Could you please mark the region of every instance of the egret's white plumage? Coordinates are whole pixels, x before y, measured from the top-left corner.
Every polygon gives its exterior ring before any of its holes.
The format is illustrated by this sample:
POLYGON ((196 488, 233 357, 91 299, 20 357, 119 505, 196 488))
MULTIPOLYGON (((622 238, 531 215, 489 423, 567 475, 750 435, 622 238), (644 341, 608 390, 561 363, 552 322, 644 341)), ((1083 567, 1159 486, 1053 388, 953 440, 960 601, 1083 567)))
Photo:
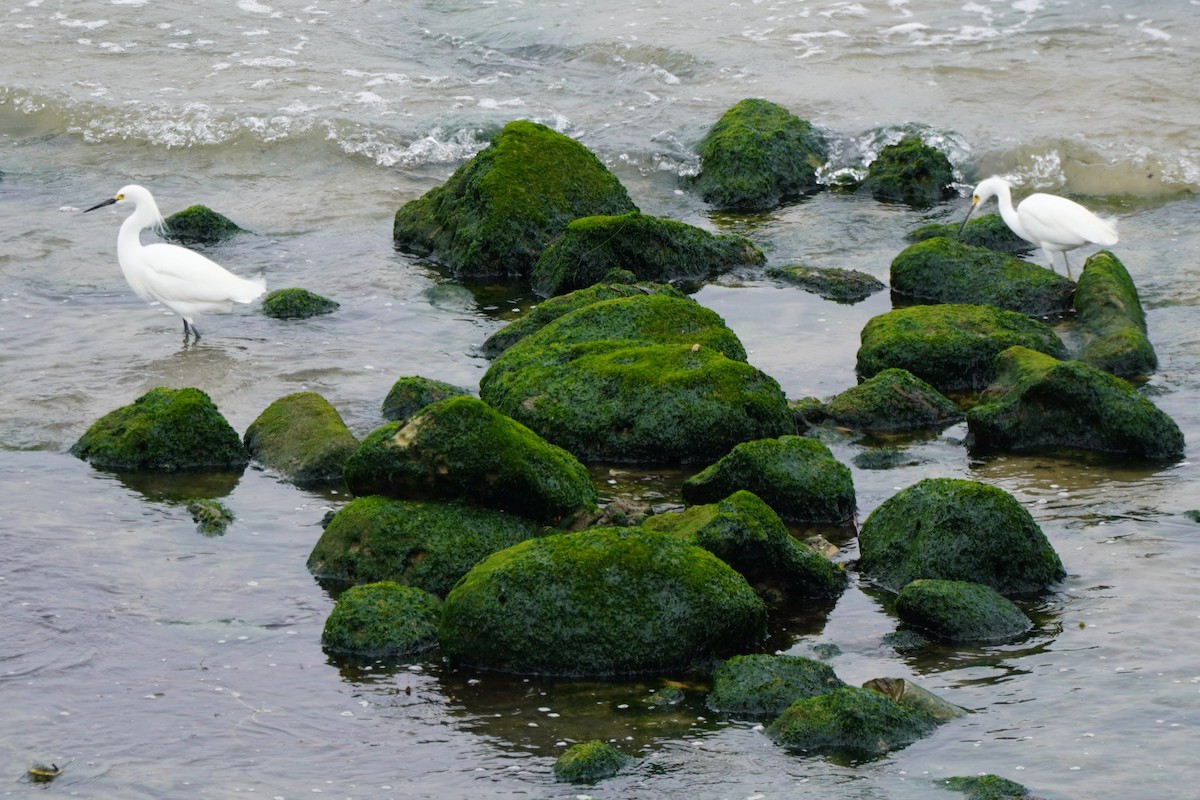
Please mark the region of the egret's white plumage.
POLYGON ((1009 228, 1020 237, 1042 248, 1054 268, 1054 252, 1062 253, 1068 276, 1071 272, 1066 252, 1086 244, 1110 246, 1119 242, 1115 226, 1077 203, 1062 197, 1041 193, 1030 194, 1014 208, 1012 201, 1010 184, 1002 178, 993 176, 979 183, 974 189, 971 209, 960 227, 960 233, 976 210, 993 197, 997 198, 1002 218, 1009 228))
POLYGON ((265 281, 261 278, 250 280, 235 275, 201 254, 176 245, 159 243, 142 246, 139 233, 146 228, 163 228, 164 221, 150 191, 139 185, 124 186, 114 197, 85 210, 90 211, 109 205, 132 202, 135 208, 120 228, 117 245, 118 260, 125 278, 134 291, 145 300, 160 302, 183 318, 185 338, 190 331, 198 340, 200 335, 194 324, 195 315, 207 313, 229 313, 233 302, 250 303, 265 292, 265 281))

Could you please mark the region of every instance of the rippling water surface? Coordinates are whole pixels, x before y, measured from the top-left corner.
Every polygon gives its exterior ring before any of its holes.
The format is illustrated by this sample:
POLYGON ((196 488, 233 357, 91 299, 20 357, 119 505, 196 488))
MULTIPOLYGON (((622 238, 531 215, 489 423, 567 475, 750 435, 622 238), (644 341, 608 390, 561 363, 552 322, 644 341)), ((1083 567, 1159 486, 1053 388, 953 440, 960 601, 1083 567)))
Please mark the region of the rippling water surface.
MULTIPOLYGON (((46 792, 85 797, 462 797, 927 798, 937 777, 995 771, 1047 798, 1193 798, 1200 713, 1200 527, 1182 514, 1200 506, 1192 461, 1156 468, 1097 459, 972 458, 962 446, 963 427, 903 442, 914 464, 885 472, 853 468, 861 519, 896 490, 928 476, 972 477, 1003 487, 1030 507, 1071 575, 1036 611, 1038 628, 1006 647, 897 649, 883 640, 896 626, 881 597, 856 584, 835 604, 776 621, 774 649, 824 657, 851 684, 888 674, 909 678, 976 712, 895 754, 860 765, 781 752, 749 721, 709 713, 701 677, 684 675, 617 683, 546 681, 455 671, 434 658, 412 665, 354 665, 327 660, 318 639, 332 602, 303 566, 326 513, 347 501, 345 494, 298 490, 257 469, 200 483, 100 473, 66 453, 93 420, 158 385, 203 388, 240 432, 273 400, 300 389, 321 392, 361 437, 381 423, 380 403, 398 376, 419 374, 475 389, 487 363, 475 349, 492 332, 536 302, 519 286, 454 284, 433 266, 392 250, 390 234, 395 209, 440 183, 511 118, 531 118, 579 139, 616 172, 643 211, 755 239, 772 263, 858 268, 884 279, 907 231, 921 222, 961 220, 964 201, 921 212, 829 192, 754 219, 713 214, 678 184, 698 167, 693 145, 725 109, 744 97, 766 97, 813 121, 836 143, 826 174, 861 171, 883 145, 913 131, 948 152, 964 185, 998 172, 1031 189, 1069 193, 1119 222, 1118 254, 1137 281, 1161 367, 1143 389, 1196 442, 1200 436, 1200 200, 1198 0, 1103 3, 1078 0, 827 2, 257 2, 29 0, 6 7, 0 17, 0 568, 0 794, 32 794, 22 775, 35 760, 66 767, 46 792), (264 273, 271 289, 299 285, 342 303, 336 315, 300 322, 273 321, 248 309, 203 319, 201 343, 183 346, 179 319, 136 298, 122 280, 113 251, 121 210, 79 213, 131 181, 149 186, 166 214, 203 202, 253 231, 208 252, 239 274, 264 273), (622 776, 587 789, 555 785, 549 767, 568 741, 606 737, 642 760, 622 776), (179 497, 218 496, 238 517, 223 537, 201 536, 179 497), (684 690, 677 705, 653 702, 666 686, 684 690)), ((752 273, 728 276, 695 296, 721 314, 790 397, 830 396, 852 385, 859 330, 891 304, 885 293, 853 307, 833 304, 752 273)), ((678 499, 679 470, 649 472, 593 466, 603 492, 678 499)), ((829 443, 843 463, 876 443, 846 436, 829 443)), ((852 535, 841 539, 845 559, 856 556, 852 535)))

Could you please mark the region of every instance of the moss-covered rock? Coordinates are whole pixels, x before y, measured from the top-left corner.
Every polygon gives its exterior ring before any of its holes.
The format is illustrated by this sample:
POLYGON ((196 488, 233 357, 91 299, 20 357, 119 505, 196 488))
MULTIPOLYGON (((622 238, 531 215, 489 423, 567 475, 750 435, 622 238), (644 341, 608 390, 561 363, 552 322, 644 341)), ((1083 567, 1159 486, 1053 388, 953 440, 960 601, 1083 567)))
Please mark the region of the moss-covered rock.
POLYGON ((205 392, 194 388, 174 389, 159 387, 144 394, 132 404, 114 410, 95 422, 71 448, 72 454, 98 467, 117 470, 156 470, 217 469, 246 466, 249 456, 240 438, 205 392))
POLYGON ((776 716, 782 713, 797 700, 820 695, 845 685, 829 666, 819 661, 799 656, 763 654, 738 655, 720 664, 714 672, 711 691, 707 699, 708 706, 714 711, 759 716, 776 716))
POLYGON ((701 162, 700 173, 688 183, 707 202, 721 210, 752 212, 770 210, 786 200, 819 190, 816 171, 828 160, 828 146, 823 136, 809 123, 776 104, 763 99, 749 98, 739 102, 728 110, 696 146, 701 162))
POLYGON ((321 642, 326 651, 364 656, 408 656, 435 647, 438 621, 440 617, 441 600, 424 590, 388 581, 352 586, 341 593, 324 626, 321 642))
POLYGON ((996 381, 983 395, 979 404, 967 413, 969 447, 979 451, 1006 451, 1057 448, 1111 453, 1155 461, 1169 461, 1183 457, 1185 438, 1177 424, 1128 382, 1098 368, 1076 361, 1061 361, 1026 348, 1016 347, 1003 351, 996 359, 996 381))
POLYGON ((823 406, 835 424, 860 430, 895 431, 942 427, 962 419, 965 415, 955 404, 927 383, 906 370, 889 367, 856 386, 846 390, 830 400, 823 406))
POLYGON ((984 775, 951 777, 941 782, 945 788, 965 793, 966 800, 1036 800, 1022 784, 991 774, 984 775))
POLYGON ((530 521, 504 513, 458 503, 408 501, 369 496, 354 499, 334 515, 314 547, 307 561, 308 568, 316 577, 341 583, 362 583, 389 581, 416 587, 435 595, 444 596, 469 569, 485 557, 539 534, 539 527, 530 521))
POLYGON ((1124 378, 1133 378, 1148 375, 1158 367, 1157 356, 1146 334, 1145 317, 1137 290, 1130 275, 1120 260, 1107 250, 1094 253, 1086 262, 1075 292, 1076 330, 1083 342, 1076 356, 1078 360, 1124 378))
POLYGON ((789 406, 796 429, 800 433, 804 433, 813 427, 829 420, 829 413, 823 401, 814 397, 807 397, 789 401, 789 406))
POLYGON ((288 288, 270 291, 262 300, 262 314, 277 319, 303 319, 331 313, 341 306, 337 302, 321 296, 302 288, 288 288))
POLYGON ((509 122, 487 147, 457 170, 446 183, 398 209, 392 232, 397 247, 434 257, 458 276, 508 275, 527 278, 539 254, 576 218, 599 215, 618 215, 638 210, 617 178, 584 145, 543 125, 523 120, 509 122))
POLYGON ((1033 316, 1065 313, 1071 309, 1075 285, 1071 281, 1049 270, 1007 254, 942 238, 932 238, 909 246, 892 261, 890 278, 893 293, 927 302, 989 305, 1033 316))
POLYGON ((293 483, 306 484, 340 480, 345 461, 358 446, 358 442, 335 409, 319 394, 312 392, 300 392, 275 400, 248 428, 244 437, 244 443, 251 457, 293 483))
POLYGON ((821 695, 797 700, 766 728, 766 733, 773 741, 791 750, 829 750, 850 751, 861 754, 881 754, 903 747, 929 733, 937 726, 935 720, 926 713, 903 706, 878 693, 852 686, 843 686, 821 695))
POLYGON ((673 220, 649 216, 632 211, 619 216, 591 216, 569 222, 563 235, 542 252, 532 270, 532 289, 541 296, 552 296, 593 285, 615 269, 623 269, 633 273, 636 280, 663 283, 675 281, 702 282, 737 267, 761 265, 766 260, 762 253, 750 240, 738 235, 716 235, 697 227, 673 220))
POLYGON ((682 497, 688 505, 716 502, 743 488, 763 499, 784 521, 841 523, 853 518, 856 506, 855 492, 849 468, 837 461, 825 445, 813 439, 792 435, 787 435, 773 439, 762 439, 740 443, 714 463, 682 484, 682 497))
POLYGON ((1003 594, 1041 592, 1066 575, 1060 559, 1029 512, 1014 497, 996 487, 974 481, 944 478, 929 478, 903 489, 876 508, 862 525, 859 535, 859 569, 877 584, 892 591, 923 578, 975 582, 989 586, 1003 594))
POLYGON ((819 268, 802 265, 770 267, 766 274, 770 277, 799 286, 826 299, 845 304, 859 303, 887 286, 873 276, 859 271, 835 268, 819 268))
POLYGON ((861 344, 857 357, 857 372, 861 380, 869 378, 888 368, 903 368, 944 393, 985 389, 995 378, 995 355, 1011 346, 1020 345, 1057 357, 1065 357, 1066 349, 1052 328, 1025 315, 988 306, 945 304, 897 309, 872 318, 861 331, 861 344))
POLYGON ((595 509, 596 494, 586 470, 569 452, 547 442, 532 431, 475 398, 462 395, 433 403, 405 422, 391 422, 371 432, 346 462, 343 475, 346 485, 358 496, 377 494, 406 499, 458 499, 548 523, 556 523, 595 509))
POLYGON ((983 247, 1002 253, 1022 254, 1032 252, 1036 247, 1013 232, 998 213, 990 213, 971 219, 964 228, 960 223, 949 224, 931 223, 919 227, 905 236, 906 241, 917 242, 938 237, 954 240, 966 245, 983 247))
POLYGON ((918 136, 906 136, 898 143, 884 147, 878 156, 868 167, 867 175, 861 186, 876 199, 883 202, 903 203, 916 208, 927 207, 956 195, 953 188, 954 177, 952 165, 942 152, 924 142, 918 136))
POLYGON ((207 536, 216 536, 223 535, 235 518, 231 510, 219 501, 206 498, 195 498, 187 502, 186 507, 193 520, 197 525, 198 531, 207 536))
POLYGON ((243 229, 227 217, 203 205, 193 205, 165 219, 165 238, 185 244, 214 244, 242 233, 243 229))
POLYGON ((592 783, 615 776, 633 759, 607 743, 597 740, 573 744, 556 760, 553 769, 555 778, 558 782, 579 784, 592 783))
POLYGON ((963 642, 990 642, 1005 641, 1024 633, 1032 627, 1032 621, 1017 605, 989 586, 967 581, 920 579, 905 585, 896 599, 896 611, 901 620, 940 639, 963 642))
POLYGON ((442 650, 454 663, 509 672, 573 676, 610 676, 684 669, 711 657, 750 647, 765 637, 766 608, 743 577, 708 551, 667 534, 635 528, 595 528, 572 534, 560 534, 529 540, 489 557, 466 574, 446 597, 439 635, 442 650))
POLYGON ((398 379, 393 385, 381 406, 381 412, 385 419, 393 421, 405 421, 429 404, 452 397, 465 396, 470 394, 467 390, 442 381, 416 376, 405 376, 398 379))

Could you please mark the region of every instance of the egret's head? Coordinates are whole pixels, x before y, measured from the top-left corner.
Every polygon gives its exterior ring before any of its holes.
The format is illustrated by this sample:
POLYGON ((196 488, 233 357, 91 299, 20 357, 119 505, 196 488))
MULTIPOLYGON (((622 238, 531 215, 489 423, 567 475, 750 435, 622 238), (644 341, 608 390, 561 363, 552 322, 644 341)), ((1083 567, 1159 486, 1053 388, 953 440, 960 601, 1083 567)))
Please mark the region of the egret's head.
POLYGON ((1001 193, 1008 191, 1008 183, 998 176, 992 176, 979 183, 973 190, 971 207, 959 230, 960 235, 977 209, 989 200, 1001 193))
POLYGON ((103 201, 89 208, 85 209, 85 213, 105 206, 127 202, 132 202, 136 205, 139 202, 153 199, 150 193, 143 187, 131 184, 124 187, 117 192, 114 196, 103 201))

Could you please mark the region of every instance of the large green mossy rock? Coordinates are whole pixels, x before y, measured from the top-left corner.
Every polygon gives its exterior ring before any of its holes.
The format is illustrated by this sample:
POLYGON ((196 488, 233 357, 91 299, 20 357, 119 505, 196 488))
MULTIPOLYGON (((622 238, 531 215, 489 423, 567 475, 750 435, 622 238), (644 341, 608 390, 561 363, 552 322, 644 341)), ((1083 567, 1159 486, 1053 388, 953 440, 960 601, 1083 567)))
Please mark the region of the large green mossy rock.
POLYGON ((890 367, 831 399, 823 407, 825 413, 835 424, 859 430, 880 431, 896 431, 940 428, 963 419, 964 414, 955 404, 927 383, 906 370, 890 367))
POLYGON ((688 505, 717 502, 742 489, 752 492, 764 501, 786 522, 842 523, 852 518, 856 508, 856 499, 850 469, 835 459, 828 447, 814 439, 793 435, 749 441, 738 444, 716 462, 683 483, 681 496, 688 505))
POLYGON ((907 136, 898 143, 884 147, 877 158, 870 164, 862 188, 879 201, 901 203, 917 208, 925 208, 955 195, 953 185, 954 179, 953 168, 948 159, 942 152, 923 142, 918 136, 907 136))
POLYGON ((1001 489, 974 481, 932 477, 905 488, 877 507, 862 525, 859 535, 859 569, 878 585, 895 592, 916 579, 934 579, 977 582, 1004 594, 1041 592, 1067 575, 1059 558, 1032 516, 1015 498, 1001 489))
POLYGON ((340 481, 345 461, 358 446, 358 442, 336 410, 319 394, 312 392, 300 392, 275 400, 248 428, 244 437, 244 443, 251 457, 289 481, 300 485, 330 481, 340 481))
POLYGON ((215 244, 243 232, 243 229, 227 217, 203 205, 193 205, 166 218, 164 222, 166 231, 165 238, 185 244, 215 244))
POLYGON ((819 268, 802 265, 792 265, 768 268, 766 274, 770 277, 795 285, 829 300, 845 304, 859 303, 887 286, 873 276, 859 271, 835 268, 819 268))
POLYGON ((717 503, 693 506, 682 511, 654 515, 645 520, 642 527, 674 534, 711 552, 742 574, 759 593, 786 598, 837 598, 848 584, 848 574, 827 558, 792 536, 776 512, 755 494, 739 490, 717 503))
POLYGON ((592 783, 615 776, 633 759, 605 742, 597 740, 573 744, 556 760, 553 769, 556 781, 565 783, 582 784, 592 783))
POLYGON ((1146 321, 1137 290, 1130 275, 1120 260, 1108 251, 1099 251, 1087 259, 1075 292, 1076 332, 1082 342, 1075 359, 1121 377, 1134 378, 1151 374, 1158 366, 1157 356, 1146 334, 1146 321))
POLYGON ((919 227, 905 236, 906 241, 917 242, 938 237, 954 240, 970 246, 983 247, 1002 253, 1022 254, 1031 252, 1037 247, 1014 233, 997 213, 982 215, 970 220, 964 228, 960 223, 949 224, 931 223, 919 227))
POLYGON ((809 123, 776 104, 763 99, 752 98, 742 100, 726 111, 698 144, 696 150, 701 160, 700 173, 687 183, 708 203, 720 210, 750 212, 771 210, 785 201, 819 190, 817 172, 828 159, 828 146, 824 137, 809 123))
POLYGON ((628 270, 639 281, 666 283, 676 281, 700 283, 737 267, 762 265, 765 255, 749 240, 739 235, 716 235, 697 227, 673 220, 649 216, 634 211, 618 216, 597 216, 581 218, 569 223, 564 234, 542 252, 533 268, 531 281, 534 292, 545 297, 587 287, 601 280, 614 269, 628 270))
POLYGON ((1169 461, 1183 457, 1185 442, 1178 425, 1127 381, 1082 362, 1058 360, 1026 348, 1016 347, 1003 351, 996 359, 996 380, 983 395, 979 404, 967 413, 969 447, 979 451, 1012 451, 1062 448, 1116 454, 1155 461, 1169 461))
POLYGON ((790 750, 836 750, 868 755, 881 754, 901 748, 931 732, 938 724, 930 715, 922 711, 906 707, 876 692, 850 686, 844 686, 821 695, 797 700, 766 728, 767 735, 776 743, 790 750))
POLYGON ((487 556, 537 535, 540 527, 534 523, 513 515, 458 503, 407 501, 370 496, 353 499, 333 516, 308 557, 307 566, 316 577, 341 583, 361 583, 389 581, 416 587, 435 595, 444 596, 469 569, 487 556))
POLYGON ((173 389, 160 387, 145 393, 133 403, 110 412, 91 425, 70 450, 72 454, 98 467, 116 470, 150 470, 165 471, 243 467, 249 462, 249 455, 241 439, 206 393, 196 388, 173 389))
POLYGON ((776 716, 782 713, 797 700, 817 696, 846 685, 827 664, 801 656, 762 654, 737 655, 720 664, 714 672, 711 692, 706 700, 709 708, 719 712, 760 716, 776 716))
POLYGON ((669 671, 687 668, 712 657, 752 647, 766 636, 766 607, 742 576, 711 553, 671 535, 635 528, 598 528, 529 540, 487 558, 465 575, 446 598, 439 635, 442 651, 456 664, 523 674, 598 677, 669 671))
POLYGON ((323 628, 322 645, 326 651, 362 656, 400 657, 413 655, 437 646, 437 628, 441 610, 441 600, 426 591, 388 581, 352 586, 341 593, 323 628))
POLYGON ((869 378, 888 368, 903 368, 944 393, 984 389, 995 379, 995 356, 1010 346, 1020 345, 1058 358, 1066 356, 1066 349, 1052 328, 1025 315, 988 306, 944 304, 901 308, 872 318, 861 331, 861 344, 857 357, 857 372, 861 380, 869 378))
POLYGON ((270 291, 262 300, 262 314, 277 319, 304 319, 331 313, 341 307, 337 302, 302 288, 288 288, 270 291))
POLYGON ((347 460, 343 475, 347 487, 358 496, 376 494, 405 499, 457 499, 548 523, 558 523, 595 509, 596 495, 586 469, 570 453, 546 441, 532 431, 474 397, 460 396, 433 403, 405 422, 391 422, 373 431, 347 460))
POLYGON ((454 173, 446 183, 398 209, 392 231, 396 247, 434 257, 459 277, 497 275, 527 277, 539 255, 576 218, 600 215, 616 215, 638 210, 617 178, 584 145, 541 124, 520 120, 508 123, 489 145, 454 173))
POLYGON ((903 586, 896 600, 896 612, 902 621, 940 639, 961 642, 996 642, 1009 640, 1026 632, 1032 627, 1032 621, 1017 605, 989 586, 967 581, 920 579, 903 586))
POLYGON ((381 412, 386 420, 403 421, 410 418, 427 405, 452 397, 465 396, 470 395, 467 390, 442 381, 416 376, 405 376, 396 380, 381 406, 381 412))
POLYGON ((1069 280, 1053 272, 1010 255, 944 238, 933 238, 909 246, 892 261, 890 278, 893 293, 926 302, 989 305, 1034 316, 1066 313, 1071 309, 1075 285, 1069 280))

